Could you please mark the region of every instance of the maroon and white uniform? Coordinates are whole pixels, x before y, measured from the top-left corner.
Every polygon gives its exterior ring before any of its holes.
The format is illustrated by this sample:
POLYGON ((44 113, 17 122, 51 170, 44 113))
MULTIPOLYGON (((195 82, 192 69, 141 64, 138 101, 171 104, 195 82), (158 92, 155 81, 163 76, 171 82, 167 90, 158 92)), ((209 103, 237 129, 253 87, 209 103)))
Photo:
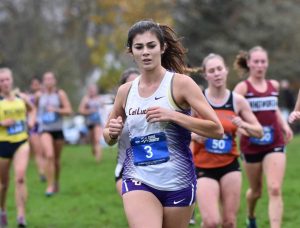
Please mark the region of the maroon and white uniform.
POLYGON ((260 92, 255 89, 248 80, 244 80, 247 86, 247 92, 245 96, 250 105, 252 110, 259 122, 262 126, 264 130, 264 136, 260 139, 250 137, 242 136, 240 145, 242 153, 252 155, 276 150, 276 148, 284 147, 284 140, 282 131, 276 113, 278 106, 278 92, 276 88, 272 84, 268 79, 267 82, 267 90, 264 92, 260 92))

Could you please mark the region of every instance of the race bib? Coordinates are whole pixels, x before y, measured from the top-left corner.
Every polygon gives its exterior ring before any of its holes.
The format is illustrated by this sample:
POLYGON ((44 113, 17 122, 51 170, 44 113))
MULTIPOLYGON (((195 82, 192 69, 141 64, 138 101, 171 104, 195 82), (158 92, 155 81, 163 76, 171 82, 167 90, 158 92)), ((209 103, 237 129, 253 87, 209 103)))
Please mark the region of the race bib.
POLYGON ((142 166, 153 165, 163 163, 168 161, 169 159, 169 153, 168 149, 166 136, 164 132, 160 132, 158 133, 152 134, 145 136, 139 137, 135 137, 130 141, 131 143, 132 148, 134 157, 134 165, 138 166, 142 166))
POLYGON ((250 141, 252 144, 259 145, 268 145, 273 143, 274 139, 274 131, 273 127, 269 126, 263 126, 263 130, 264 134, 262 138, 260 138, 250 137, 250 141))
POLYGON ((230 135, 224 134, 223 138, 222 139, 218 139, 208 138, 205 142, 205 147, 206 151, 210 153, 221 154, 226 154, 231 152, 232 148, 232 136, 230 135))
POLYGON ((100 123, 100 116, 98 112, 95 112, 87 116, 87 121, 90 123, 100 123))
POLYGON ((21 133, 25 131, 26 130, 25 127, 25 122, 23 121, 18 121, 16 122, 12 125, 7 128, 7 131, 8 135, 13 135, 21 133))
POLYGON ((55 112, 47 112, 43 114, 42 117, 42 122, 45 124, 50 124, 56 122, 58 118, 58 114, 55 112))

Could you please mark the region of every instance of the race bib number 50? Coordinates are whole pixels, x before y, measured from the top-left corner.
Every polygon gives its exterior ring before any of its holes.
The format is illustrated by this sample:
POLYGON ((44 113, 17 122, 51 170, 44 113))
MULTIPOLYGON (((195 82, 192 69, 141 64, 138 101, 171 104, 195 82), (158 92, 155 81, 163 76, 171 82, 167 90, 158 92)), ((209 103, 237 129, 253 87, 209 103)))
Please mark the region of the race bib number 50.
POLYGON ((152 134, 145 136, 139 137, 135 137, 131 140, 131 144, 133 152, 134 158, 134 165, 141 166, 153 165, 163 163, 168 161, 169 159, 169 153, 168 149, 166 136, 164 132, 160 132, 158 133, 152 134))
POLYGON ((232 139, 231 135, 224 134, 223 138, 219 140, 220 139, 216 139, 208 138, 205 142, 205 148, 207 152, 212 153, 219 154, 223 154, 230 153, 232 149, 232 139))

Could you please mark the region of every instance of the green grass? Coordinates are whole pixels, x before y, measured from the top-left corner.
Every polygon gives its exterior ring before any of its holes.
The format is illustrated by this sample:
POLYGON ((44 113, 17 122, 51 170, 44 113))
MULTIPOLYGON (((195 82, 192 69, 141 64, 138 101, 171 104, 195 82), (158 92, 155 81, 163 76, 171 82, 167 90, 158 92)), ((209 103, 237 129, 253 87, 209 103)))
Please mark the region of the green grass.
MULTIPOLYGON (((115 189, 114 171, 116 160, 116 152, 115 148, 107 148, 104 152, 104 158, 101 164, 96 164, 92 158, 89 146, 66 146, 63 152, 62 162, 61 189, 60 193, 50 198, 44 197, 45 183, 40 183, 33 160, 30 162, 27 174, 28 187, 29 195, 27 207, 27 220, 30 227, 44 228, 91 227, 110 227, 115 228, 128 227, 123 210, 122 202, 115 189)), ((283 228, 294 228, 299 226, 300 222, 300 215, 299 217, 300 205, 297 198, 300 196, 299 179, 300 167, 298 164, 300 160, 300 137, 296 137, 288 147, 287 157, 288 162, 283 190, 284 197, 285 211, 283 221, 283 228)), ((259 202, 257 209, 257 215, 259 227, 269 227, 267 209, 267 192, 264 188, 263 197, 259 202)), ((16 227, 16 219, 14 199, 14 192, 13 181, 11 181, 7 202, 10 227, 16 227)), ((244 195, 247 183, 244 177, 240 211, 238 218, 238 227, 245 227, 245 200, 244 195)), ((200 216, 198 210, 196 210, 197 227, 199 227, 200 221, 200 216)))

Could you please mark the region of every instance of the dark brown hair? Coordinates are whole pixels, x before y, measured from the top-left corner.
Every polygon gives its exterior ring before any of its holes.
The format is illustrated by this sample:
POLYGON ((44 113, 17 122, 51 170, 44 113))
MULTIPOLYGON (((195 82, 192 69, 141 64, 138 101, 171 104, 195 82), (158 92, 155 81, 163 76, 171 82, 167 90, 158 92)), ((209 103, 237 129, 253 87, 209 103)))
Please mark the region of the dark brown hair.
POLYGON ((173 29, 166 25, 160 25, 151 20, 143 20, 134 24, 130 29, 128 33, 127 47, 130 53, 132 53, 132 48, 133 40, 137 34, 142 34, 145 32, 149 31, 156 35, 160 43, 161 49, 165 47, 165 51, 162 55, 161 65, 170 71, 174 71, 180 73, 185 73, 185 68, 184 56, 187 52, 180 41, 173 29))
POLYGON ((129 68, 127 69, 122 73, 119 84, 121 85, 125 83, 126 83, 127 80, 131 74, 134 74, 139 75, 140 73, 138 69, 134 68, 129 68))

